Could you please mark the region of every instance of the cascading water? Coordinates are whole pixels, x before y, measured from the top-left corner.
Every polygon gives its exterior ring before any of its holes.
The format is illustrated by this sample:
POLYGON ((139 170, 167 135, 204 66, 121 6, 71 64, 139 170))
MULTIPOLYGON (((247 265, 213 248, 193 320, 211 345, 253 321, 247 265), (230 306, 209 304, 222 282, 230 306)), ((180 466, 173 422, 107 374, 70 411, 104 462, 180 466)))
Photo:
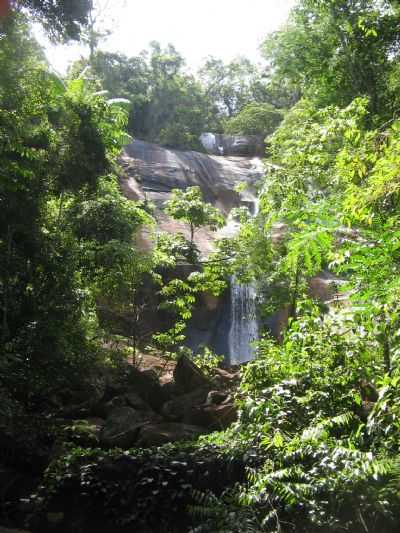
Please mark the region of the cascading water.
MULTIPOLYGON (((234 276, 232 276, 230 282, 230 303, 231 307, 230 320, 230 326, 228 340, 229 358, 230 364, 238 364, 247 362, 253 359, 255 355, 255 351, 252 344, 258 339, 258 326, 256 302, 256 290, 253 284, 239 284, 234 276)), ((248 198, 246 203, 252 216, 256 216, 258 212, 258 199, 251 195, 250 200, 248 198)), ((238 226, 234 230, 238 231, 238 226)))
MULTIPOLYGON (((251 215, 256 216, 258 208, 258 203, 254 193, 255 185, 265 174, 264 164, 257 155, 260 151, 255 138, 216 135, 208 133, 202 136, 203 145, 208 153, 174 150, 136 139, 129 145, 125 147, 121 161, 128 179, 121 179, 122 187, 128 198, 135 200, 148 200, 155 203, 159 229, 174 234, 184 231, 181 225, 165 216, 164 205, 173 189, 185 190, 188 186, 199 186, 206 201, 218 207, 225 213, 231 212, 232 208, 238 206, 247 207, 251 215), (236 188, 237 184, 246 184, 246 189, 238 193, 236 188)), ((226 361, 233 364, 247 361, 253 357, 254 350, 251 344, 258 336, 254 286, 242 285, 232 278, 230 292, 217 300, 205 294, 200 307, 194 310, 194 316, 187 329, 187 345, 196 352, 203 346, 209 346, 217 353, 226 355, 226 361)), ((197 234, 196 242, 202 258, 206 258, 215 247, 214 239, 233 238, 240 229, 239 221, 232 212, 225 227, 214 234, 202 229, 197 234)), ((146 251, 152 247, 150 238, 145 233, 141 238, 141 245, 146 251)), ((154 311, 154 323, 158 323, 159 318, 154 311)))
POLYGON ((246 362, 254 358, 254 350, 252 343, 258 339, 258 326, 256 308, 256 292, 253 284, 239 284, 233 276, 230 285, 231 321, 228 340, 229 356, 230 364, 238 364, 246 362))

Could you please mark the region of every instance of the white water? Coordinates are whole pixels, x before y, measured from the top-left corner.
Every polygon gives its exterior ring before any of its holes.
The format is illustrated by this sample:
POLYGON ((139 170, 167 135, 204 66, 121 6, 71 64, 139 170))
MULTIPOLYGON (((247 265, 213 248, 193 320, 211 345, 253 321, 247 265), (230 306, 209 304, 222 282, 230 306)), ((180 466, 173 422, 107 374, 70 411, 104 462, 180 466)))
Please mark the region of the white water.
MULTIPOLYGON (((240 364, 254 359, 255 354, 255 350, 251 343, 259 339, 259 335, 256 306, 256 291, 253 284, 239 284, 233 275, 230 281, 230 325, 228 337, 228 355, 230 364, 240 364)), ((230 216, 224 228, 220 231, 219 238, 227 238, 235 236, 238 232, 240 228, 239 222, 230 216)), ((259 203, 257 198, 250 192, 246 191, 241 197, 244 205, 247 205, 252 216, 256 216, 258 212, 259 203)))
POLYGON ((258 339, 258 326, 256 310, 256 292, 254 286, 250 284, 240 285, 232 276, 230 289, 231 297, 231 322, 228 341, 230 364, 240 364, 252 360, 255 354, 255 350, 251 344, 258 339))

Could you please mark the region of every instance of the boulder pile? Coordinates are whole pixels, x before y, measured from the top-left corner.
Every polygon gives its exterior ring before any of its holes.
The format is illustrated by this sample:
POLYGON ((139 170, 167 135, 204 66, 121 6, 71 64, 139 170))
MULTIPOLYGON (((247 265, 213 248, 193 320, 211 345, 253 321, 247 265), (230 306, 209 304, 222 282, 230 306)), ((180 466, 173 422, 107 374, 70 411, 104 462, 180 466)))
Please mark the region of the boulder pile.
POLYGON ((160 372, 159 362, 153 360, 152 366, 143 369, 131 365, 127 366, 125 384, 113 384, 105 388, 103 397, 82 411, 77 419, 76 414, 69 426, 76 429, 85 428, 88 438, 102 447, 109 448, 118 447, 122 448, 159 446, 171 442, 194 439, 213 430, 223 430, 236 420, 237 414, 233 399, 233 393, 238 381, 238 371, 216 368, 212 378, 205 375, 189 358, 183 356, 164 372, 160 372))

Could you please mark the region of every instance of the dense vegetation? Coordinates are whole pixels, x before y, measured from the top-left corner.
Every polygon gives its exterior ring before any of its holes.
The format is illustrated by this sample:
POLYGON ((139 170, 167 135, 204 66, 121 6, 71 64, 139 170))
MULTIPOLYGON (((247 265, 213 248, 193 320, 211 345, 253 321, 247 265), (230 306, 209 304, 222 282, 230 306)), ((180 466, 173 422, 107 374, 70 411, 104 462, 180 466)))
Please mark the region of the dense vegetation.
MULTIPOLYGON (((284 28, 267 38, 262 48, 270 66, 263 75, 244 59, 227 65, 210 58, 196 79, 183 70, 183 60, 173 47, 163 50, 154 42, 150 54, 132 58, 94 50, 86 71, 84 61, 74 66, 67 82, 51 74, 20 13, 0 21, 0 298, 1 304, 0 415, 6 421, 18 414, 57 413, 77 392, 89 388, 90 377, 98 368, 115 369, 117 356, 135 355, 142 336, 141 317, 147 304, 144 284, 157 291, 157 304, 169 313, 169 327, 152 338, 153 349, 169 358, 182 352, 185 328, 198 294, 203 291, 223 292, 228 273, 257 284, 261 320, 285 310, 279 342, 265 333, 258 343, 256 359, 244 367, 237 402, 241 412, 238 422, 224 432, 212 434, 194 445, 143 452, 77 448, 73 441, 48 470, 42 487, 34 499, 38 516, 52 497, 70 489, 75 498, 88 492, 109 517, 118 517, 126 527, 151 527, 155 513, 161 513, 169 525, 178 505, 187 511, 181 526, 197 532, 398 532, 400 500, 399 423, 400 404, 399 265, 400 234, 399 207, 400 134, 399 102, 400 6, 395 0, 301 0, 284 28), (202 203, 199 189, 174 192, 167 207, 168 214, 189 225, 191 237, 159 235, 151 252, 141 252, 134 239, 141 227, 154 225, 151 205, 126 201, 118 188, 116 156, 127 139, 126 128, 135 135, 176 147, 196 147, 198 133, 205 129, 267 136, 268 173, 259 187, 260 210, 253 220, 241 211, 241 231, 235 239, 222 240, 210 262, 202 266, 194 241, 195 230, 204 224, 216 229, 222 221, 215 209, 202 203), (203 465, 240 457, 241 475, 225 489, 195 482, 186 464, 203 465), (327 269, 338 277, 328 306, 313 298, 309 289, 311 277, 327 269), (104 462, 115 459, 134 463, 135 477, 120 485, 108 477, 104 462), (131 316, 131 330, 119 336, 102 316, 103 307, 131 316), (171 275, 180 260, 194 267, 187 277, 171 275), (115 339, 122 340, 123 350, 110 349, 115 339), (141 509, 149 504, 151 515, 141 509)), ((53 26, 55 34, 76 38, 88 12, 82 2, 77 12, 48 11, 46 2, 24 3, 53 26)))
POLYGON ((184 59, 172 45, 162 48, 158 42, 152 42, 149 49, 134 57, 127 57, 122 54, 106 52, 97 49, 89 59, 83 59, 74 64, 70 73, 71 78, 82 74, 96 87, 106 89, 112 97, 125 98, 129 103, 128 131, 133 135, 146 140, 177 148, 201 149, 199 138, 200 134, 207 131, 233 134, 258 135, 263 139, 274 130, 281 119, 281 113, 278 109, 287 104, 285 98, 277 100, 269 90, 259 68, 248 60, 241 58, 227 63, 212 57, 207 60, 196 75, 187 72, 184 59))
MULTIPOLYGON (((238 269, 251 250, 251 270, 258 283, 263 315, 286 307, 289 321, 280 344, 266 336, 258 345, 258 358, 244 370, 240 396, 241 419, 236 427, 218 439, 257 444, 269 455, 262 469, 249 473, 249 486, 236 494, 236 504, 219 502, 215 508, 228 530, 283 531, 397 531, 399 524, 399 428, 397 424, 399 371, 398 309, 399 277, 397 254, 399 229, 397 179, 399 168, 398 140, 399 128, 395 95, 398 88, 398 6, 393 2, 303 1, 293 12, 287 27, 266 40, 265 48, 273 67, 272 82, 298 94, 299 101, 290 109, 277 131, 269 138, 270 168, 260 191, 261 208, 257 219, 244 225, 236 244, 238 269), (310 299, 309 278, 328 268, 343 280, 342 297, 332 295, 330 309, 310 299), (233 506, 235 519, 248 523, 250 511, 252 527, 228 525, 233 506)), ((218 519, 210 522, 210 531, 217 529, 218 519)), ((250 276, 247 268, 241 275, 250 276)))

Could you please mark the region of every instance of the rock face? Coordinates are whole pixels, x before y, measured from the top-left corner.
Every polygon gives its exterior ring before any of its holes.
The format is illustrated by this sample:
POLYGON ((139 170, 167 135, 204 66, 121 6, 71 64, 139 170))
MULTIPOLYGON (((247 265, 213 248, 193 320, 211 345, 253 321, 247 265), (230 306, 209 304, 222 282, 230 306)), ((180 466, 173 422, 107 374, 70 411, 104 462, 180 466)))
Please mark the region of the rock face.
MULTIPOLYGON (((235 190, 235 186, 239 183, 245 182, 249 184, 254 183, 264 175, 264 168, 261 160, 253 155, 245 157, 234 156, 222 157, 191 151, 182 151, 169 149, 150 143, 138 140, 134 140, 131 144, 126 146, 121 157, 121 164, 124 170, 124 175, 121 181, 123 190, 127 197, 136 200, 142 200, 149 199, 160 209, 168 198, 172 189, 185 189, 192 186, 199 186, 202 191, 205 201, 209 202, 218 207, 224 214, 228 214, 231 209, 248 200, 248 193, 238 194, 235 190)), ((173 232, 177 230, 185 233, 186 228, 158 212, 156 214, 161 229, 173 232)), ((202 252, 210 252, 210 246, 203 242, 212 239, 210 234, 200 230, 196 242, 202 252)))
POLYGON ((261 138, 254 135, 234 135, 236 136, 222 134, 204 133, 200 137, 200 141, 207 153, 220 156, 237 156, 252 157, 256 156, 263 157, 265 152, 265 148, 261 138))

